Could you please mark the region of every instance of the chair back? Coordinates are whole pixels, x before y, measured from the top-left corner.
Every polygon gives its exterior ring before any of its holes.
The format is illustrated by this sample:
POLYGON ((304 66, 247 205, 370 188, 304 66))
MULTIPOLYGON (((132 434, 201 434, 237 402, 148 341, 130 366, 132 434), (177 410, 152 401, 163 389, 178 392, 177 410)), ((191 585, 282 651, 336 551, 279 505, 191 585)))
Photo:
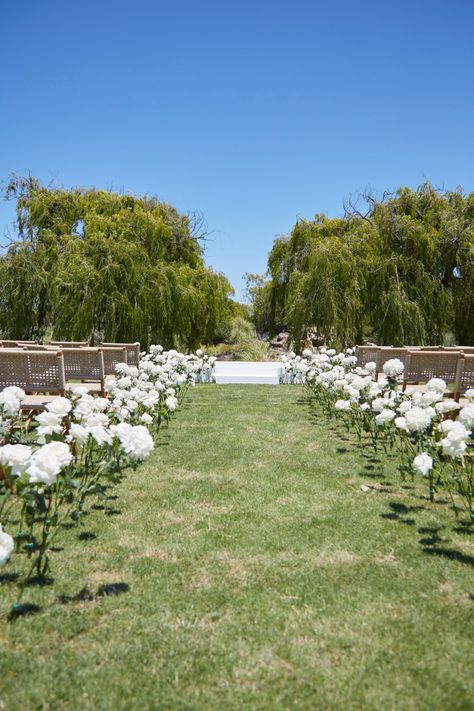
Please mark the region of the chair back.
POLYGON ((357 362, 357 366, 363 367, 365 365, 370 362, 378 362, 378 354, 381 349, 377 346, 357 346, 356 349, 357 362))
POLYGON ((90 343, 87 341, 50 341, 50 345, 62 348, 72 348, 87 347, 90 343))
POLYGON ((3 339, 1 342, 3 347, 7 348, 11 348, 22 347, 27 345, 31 345, 34 346, 38 344, 34 341, 24 340, 26 341, 18 340, 20 341, 12 340, 7 340, 3 339))
POLYGON ((408 383, 416 383, 425 382, 434 377, 441 378, 449 384, 453 384, 456 379, 457 368, 459 359, 463 359, 463 353, 454 351, 410 351, 406 363, 404 375, 404 389, 408 383))
POLYGON ((454 394, 456 401, 469 389, 474 387, 474 354, 468 354, 463 357, 465 358, 460 358, 458 362, 456 377, 454 388, 454 394))
POLYGON ((64 394, 66 385, 63 354, 59 351, 42 351, 18 350, 2 348, 0 352, 0 390, 12 386, 20 387, 27 393, 46 392, 52 394, 64 394))
POLYGON ((127 350, 127 364, 133 366, 137 366, 139 362, 140 354, 140 342, 128 343, 118 343, 102 342, 100 345, 105 348, 121 348, 125 347, 127 350))
POLYGON ((126 347, 105 347, 101 346, 101 350, 103 354, 105 373, 105 375, 115 375, 115 366, 119 363, 128 363, 127 356, 127 351, 126 347))
POLYGON ((408 356, 409 351, 403 347, 380 347, 377 359, 377 373, 383 372, 383 367, 386 362, 392 359, 399 359, 406 367, 406 363, 408 356))
POLYGON ((63 350, 63 354, 66 380, 89 380, 103 382, 105 377, 105 371, 103 351, 99 348, 82 347, 84 348, 67 348, 63 350))

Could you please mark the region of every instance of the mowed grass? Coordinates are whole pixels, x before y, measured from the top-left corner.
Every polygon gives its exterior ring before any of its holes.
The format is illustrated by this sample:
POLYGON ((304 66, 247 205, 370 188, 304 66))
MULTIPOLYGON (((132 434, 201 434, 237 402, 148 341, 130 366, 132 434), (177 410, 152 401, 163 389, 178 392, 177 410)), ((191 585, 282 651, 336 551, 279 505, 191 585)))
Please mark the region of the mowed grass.
POLYGON ((401 486, 391 457, 375 453, 317 411, 311 412, 301 388, 288 386, 223 386, 195 387, 150 460, 128 475, 111 493, 104 510, 92 509, 81 530, 65 529, 54 557, 54 586, 29 588, 25 599, 41 609, 10 623, 5 620, 16 589, 8 579, 1 584, 0 709, 35 709, 473 709, 473 539, 462 522, 456 522, 448 503, 428 504, 423 486, 401 486))

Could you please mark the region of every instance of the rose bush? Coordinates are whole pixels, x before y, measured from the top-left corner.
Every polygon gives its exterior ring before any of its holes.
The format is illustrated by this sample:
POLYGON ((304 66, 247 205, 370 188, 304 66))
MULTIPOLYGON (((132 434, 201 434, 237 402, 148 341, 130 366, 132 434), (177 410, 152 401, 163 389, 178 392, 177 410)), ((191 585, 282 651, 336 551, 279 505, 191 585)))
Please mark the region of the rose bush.
POLYGON ((447 491, 455 504, 460 503, 474 522, 474 388, 465 393, 466 403, 463 407, 452 399, 446 398, 447 384, 441 378, 432 378, 423 389, 406 392, 401 391, 400 381, 405 367, 399 359, 391 359, 384 364, 382 378, 375 380, 376 363, 368 363, 363 367, 357 367, 357 360, 351 348, 342 353, 323 347, 314 351, 307 349, 299 357, 293 353, 283 358, 281 382, 305 385, 310 397, 318 401, 329 414, 339 417, 349 429, 353 427, 361 439, 363 431, 371 436, 374 447, 395 448, 398 454, 399 468, 402 477, 419 475, 427 479, 430 499, 434 498, 436 491, 441 488, 447 491))
POLYGON ((5 527, 0 526, 0 566, 13 557, 27 556, 30 560, 30 568, 20 581, 20 599, 25 585, 33 575, 45 580, 50 567, 51 546, 67 518, 79 525, 89 496, 105 497, 105 487, 116 483, 125 469, 136 466, 152 453, 160 426, 169 421, 185 395, 187 388, 198 382, 212 382, 213 361, 200 353, 187 355, 174 350, 166 351, 160 346, 152 346, 148 353, 142 354, 137 366, 117 365, 115 378, 106 382, 107 397, 92 397, 85 385, 77 385, 68 396, 56 398, 30 421, 19 411, 26 394, 18 387, 5 388, 0 394, 0 521, 5 527))

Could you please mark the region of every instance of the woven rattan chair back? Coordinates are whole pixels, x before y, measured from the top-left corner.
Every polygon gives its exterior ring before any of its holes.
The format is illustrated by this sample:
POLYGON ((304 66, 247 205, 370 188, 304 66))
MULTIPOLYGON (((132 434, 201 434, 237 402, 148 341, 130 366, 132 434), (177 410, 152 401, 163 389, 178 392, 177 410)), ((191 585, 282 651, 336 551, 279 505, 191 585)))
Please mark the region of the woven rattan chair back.
POLYGON ((127 356, 127 351, 126 347, 105 347, 101 346, 102 351, 104 360, 105 375, 115 375, 115 366, 119 363, 128 363, 127 356))
POLYGON ((103 382, 105 375, 104 357, 101 348, 85 348, 67 348, 63 350, 63 354, 66 380, 89 380, 103 382))
POLYGON ((87 341, 50 341, 50 345, 62 348, 72 348, 87 347, 90 343, 87 341))
POLYGON ((357 362, 357 366, 363 367, 365 365, 370 362, 378 362, 378 354, 381 349, 377 346, 357 346, 356 350, 357 362))
POLYGON ((449 384, 453 384, 456 379, 458 360, 464 356, 461 352, 449 351, 424 351, 409 351, 404 374, 404 388, 409 383, 416 383, 425 382, 434 377, 442 378, 449 384))
POLYGON ((127 364, 133 366, 137 366, 139 362, 140 352, 140 342, 130 343, 114 343, 102 342, 100 346, 105 348, 109 347, 116 348, 121 348, 125 347, 127 350, 127 364))
POLYGON ((393 359, 397 359, 401 361, 405 366, 408 355, 408 350, 402 347, 398 348, 394 347, 380 347, 377 359, 377 372, 382 372, 384 364, 388 361, 393 359))
POLYGON ((3 348, 0 352, 0 389, 10 386, 16 386, 21 388, 27 393, 35 393, 39 392, 53 394, 64 394, 66 385, 63 354, 59 351, 34 351, 9 349, 3 348))
POLYGON ((465 358, 460 358, 458 362, 456 378, 454 389, 454 394, 457 401, 469 388, 474 388, 474 354, 468 354, 463 357, 465 358))
POLYGON ((8 348, 14 348, 26 346, 34 346, 38 344, 34 341, 30 341, 26 340, 27 341, 6 340, 2 340, 1 342, 3 347, 8 348))

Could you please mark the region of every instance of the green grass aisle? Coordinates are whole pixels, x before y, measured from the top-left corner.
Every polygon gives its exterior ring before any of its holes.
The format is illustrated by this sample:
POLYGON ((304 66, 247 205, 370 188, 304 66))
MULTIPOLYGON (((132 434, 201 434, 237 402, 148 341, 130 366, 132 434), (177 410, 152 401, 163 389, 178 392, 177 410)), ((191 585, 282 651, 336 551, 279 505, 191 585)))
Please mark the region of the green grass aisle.
POLYGON ((152 458, 125 478, 103 510, 92 510, 79 537, 75 528, 64 532, 65 548, 54 555, 55 586, 28 589, 27 599, 42 609, 8 624, 5 617, 14 594, 6 569, 1 570, 0 667, 0 710, 26 709, 369 709, 472 709, 473 542, 443 503, 430 507, 421 488, 401 487, 390 458, 357 448, 355 440, 322 417, 312 418, 297 386, 224 386, 195 387, 152 458), (364 493, 362 483, 374 487, 364 493))

